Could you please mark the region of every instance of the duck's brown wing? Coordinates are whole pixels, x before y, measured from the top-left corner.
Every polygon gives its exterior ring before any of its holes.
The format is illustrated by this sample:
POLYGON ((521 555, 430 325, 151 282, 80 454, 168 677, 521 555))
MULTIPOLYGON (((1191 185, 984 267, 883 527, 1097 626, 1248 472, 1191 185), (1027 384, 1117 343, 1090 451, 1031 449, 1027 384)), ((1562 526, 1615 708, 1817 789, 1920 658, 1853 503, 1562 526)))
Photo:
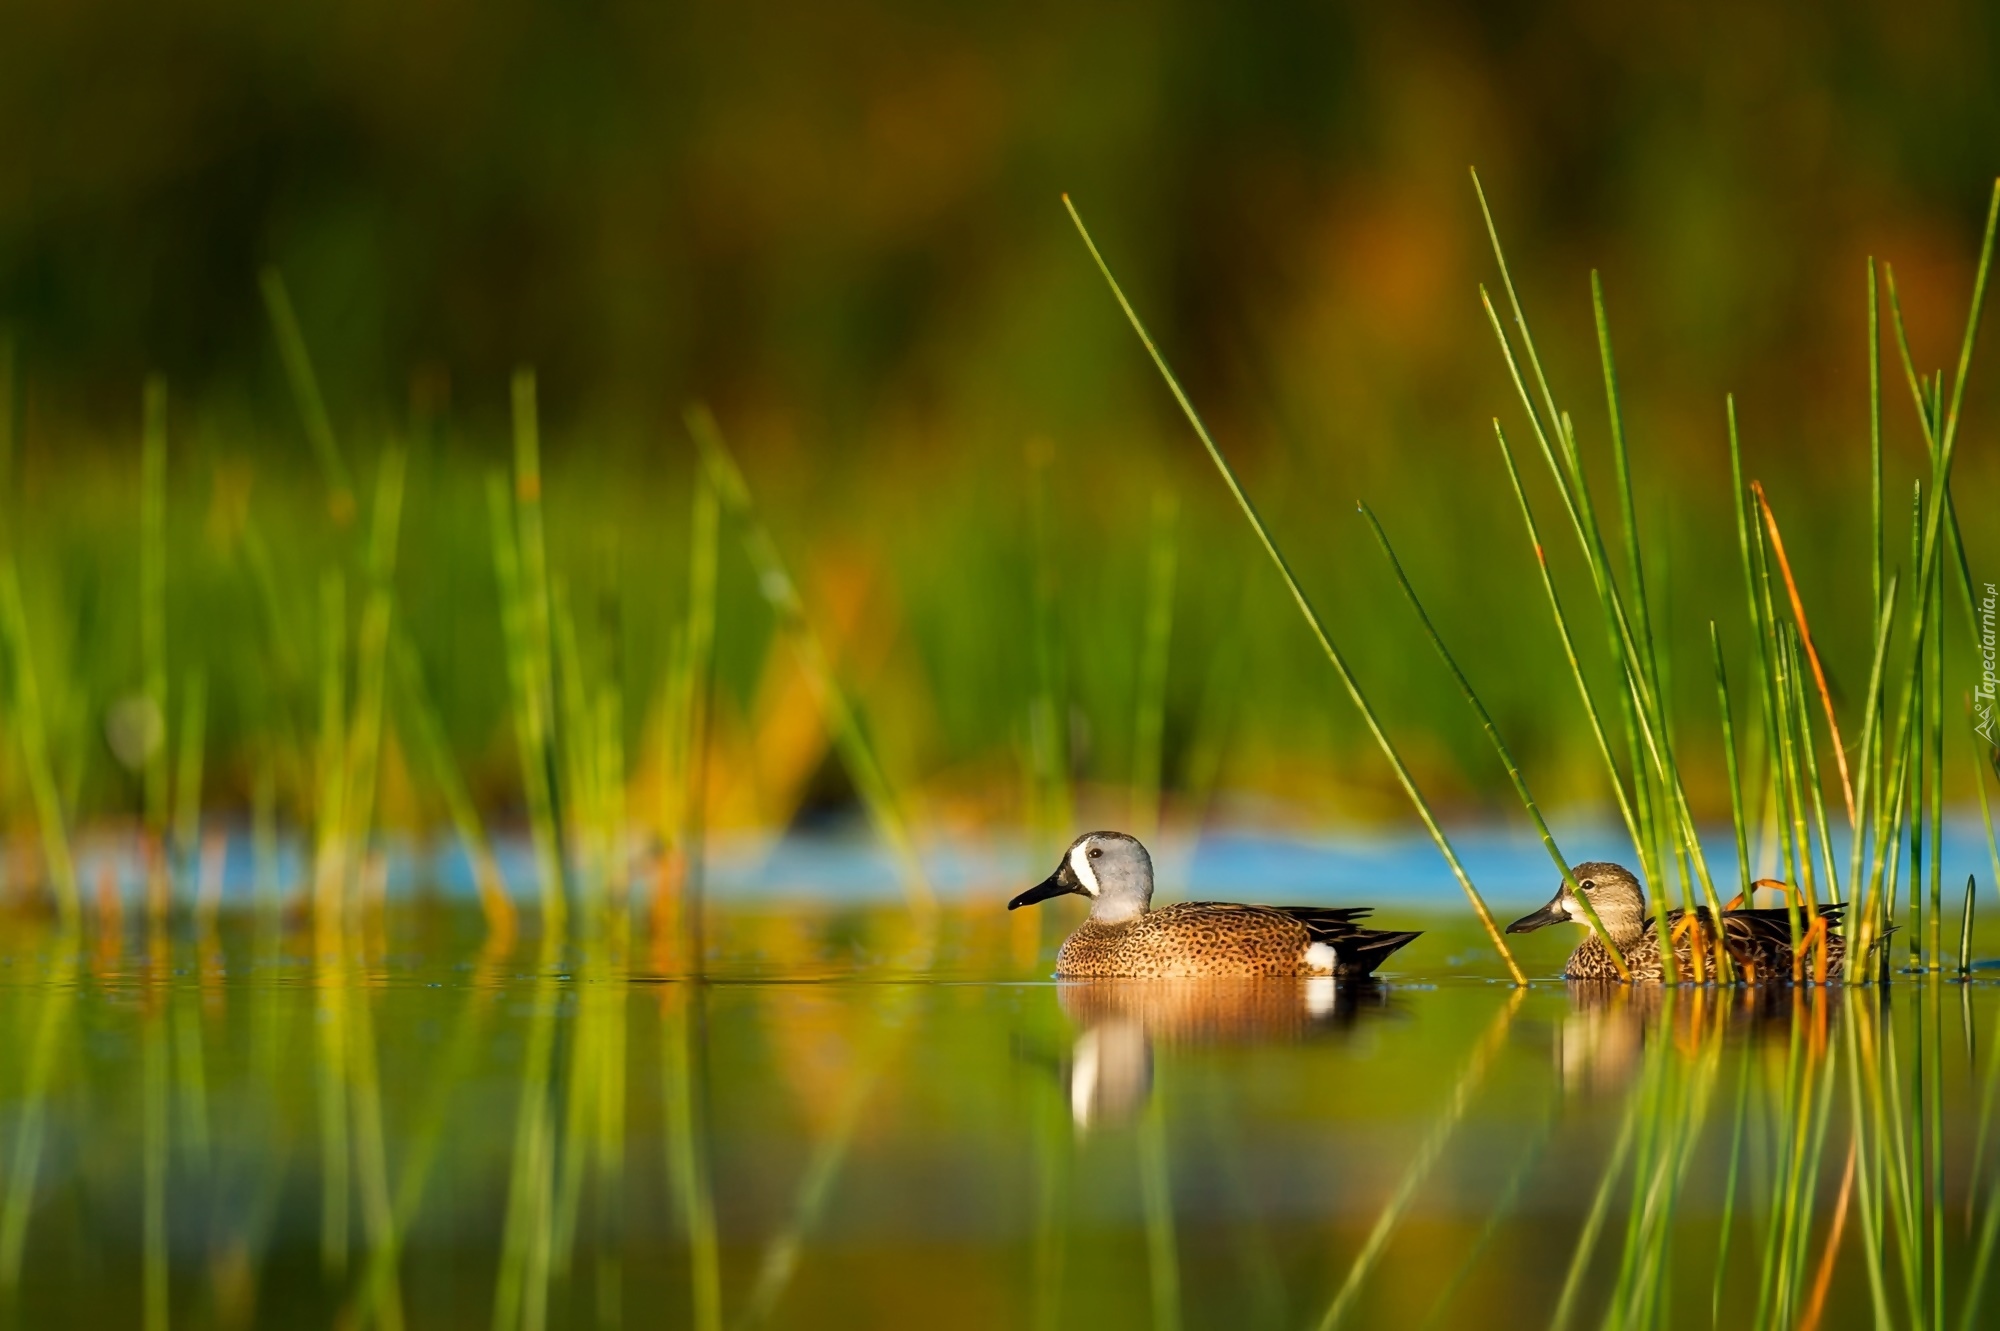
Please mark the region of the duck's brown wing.
POLYGON ((1232 903, 1197 903, 1204 910, 1252 911, 1282 916, 1306 928, 1309 942, 1325 943, 1333 948, 1338 959, 1337 974, 1343 978, 1357 979, 1369 977, 1389 955, 1420 936, 1420 931, 1393 931, 1368 928, 1355 923, 1373 912, 1370 907, 1304 907, 1251 905, 1232 903))
MULTIPOLYGON (((1738 909, 1723 912, 1723 928, 1726 946, 1739 961, 1765 964, 1774 956, 1787 956, 1793 944, 1789 909, 1781 907, 1772 908, 1738 909)), ((1839 944, 1838 932, 1844 912, 1844 905, 1826 904, 1818 908, 1819 917, 1825 922, 1836 952, 1839 944)), ((1706 925, 1710 913, 1704 908, 1698 912, 1706 925)))

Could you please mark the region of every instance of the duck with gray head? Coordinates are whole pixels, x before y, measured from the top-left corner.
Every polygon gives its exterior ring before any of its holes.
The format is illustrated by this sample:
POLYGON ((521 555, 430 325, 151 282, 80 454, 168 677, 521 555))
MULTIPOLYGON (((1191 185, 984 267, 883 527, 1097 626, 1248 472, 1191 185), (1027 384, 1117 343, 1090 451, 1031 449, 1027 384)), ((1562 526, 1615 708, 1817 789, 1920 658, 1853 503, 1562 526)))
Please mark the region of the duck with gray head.
POLYGON ((1389 955, 1419 936, 1417 932, 1376 930, 1357 924, 1369 908, 1286 907, 1194 901, 1152 910, 1153 872, 1149 854, 1137 839, 1116 831, 1084 833, 1070 845, 1053 875, 1009 901, 1009 910, 1071 893, 1091 898, 1090 916, 1061 945, 1056 973, 1063 978, 1194 978, 1327 976, 1350 980, 1368 978, 1389 955))
MULTIPOLYGON (((1643 887, 1631 872, 1612 862, 1587 862, 1573 867, 1571 875, 1588 900, 1606 934, 1620 950, 1634 983, 1660 983, 1665 974, 1656 920, 1648 913, 1643 887)), ((1729 909, 1722 912, 1721 942, 1746 981, 1786 983, 1793 978, 1795 953, 1788 909, 1729 909)), ((1698 907, 1688 927, 1681 927, 1687 913, 1677 909, 1666 913, 1679 975, 1694 976, 1693 939, 1699 934, 1704 950, 1704 969, 1712 968, 1717 934, 1710 910, 1698 907)), ((1603 941, 1593 930, 1571 954, 1564 975, 1571 980, 1614 980, 1621 978, 1603 941)), ((1509 924, 1507 933, 1521 933, 1564 922, 1587 923, 1587 916, 1567 881, 1544 907, 1509 924)), ((1824 937, 1825 975, 1839 978, 1846 940, 1837 930, 1843 907, 1822 904, 1817 923, 1807 921, 1809 947, 1815 937, 1824 937)), ((1818 966, 1818 956, 1807 952, 1801 972, 1809 977, 1818 966)))

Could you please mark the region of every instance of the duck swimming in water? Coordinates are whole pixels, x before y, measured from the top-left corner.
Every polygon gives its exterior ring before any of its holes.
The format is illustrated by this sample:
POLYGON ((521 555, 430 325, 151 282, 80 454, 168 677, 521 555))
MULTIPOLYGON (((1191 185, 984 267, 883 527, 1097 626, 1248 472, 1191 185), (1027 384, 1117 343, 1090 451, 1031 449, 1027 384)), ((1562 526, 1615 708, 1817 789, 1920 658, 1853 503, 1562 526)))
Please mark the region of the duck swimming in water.
POLYGON ((1350 980, 1368 977, 1391 954, 1420 935, 1416 932, 1376 930, 1355 923, 1370 912, 1366 907, 1322 908, 1191 902, 1150 910, 1154 874, 1149 853, 1136 838, 1112 830, 1082 834, 1070 845, 1053 875, 1009 901, 1010 910, 1070 893, 1091 898, 1090 915, 1065 941, 1058 954, 1056 975, 1066 978, 1214 978, 1327 976, 1350 980))
MULTIPOLYGON (((1836 930, 1843 909, 1840 905, 1821 905, 1816 922, 1807 922, 1807 938, 1795 955, 1787 908, 1723 910, 1721 943, 1746 980, 1784 982, 1793 979, 1795 956, 1805 960, 1804 975, 1840 976, 1846 941, 1836 930), (1822 945, 1826 956, 1823 972, 1815 953, 1822 945)), ((1612 862, 1588 862, 1575 866, 1570 872, 1595 911, 1604 930, 1620 950, 1634 983, 1660 983, 1665 976, 1657 923, 1648 912, 1643 889, 1634 874, 1612 862)), ((1710 911, 1699 907, 1684 927, 1686 912, 1677 909, 1666 913, 1679 975, 1695 975, 1692 940, 1698 930, 1704 944, 1704 970, 1713 969, 1715 932, 1710 911)), ((1573 952, 1564 970, 1565 978, 1577 980, 1616 980, 1620 978, 1608 950, 1593 930, 1573 952)), ((1585 912, 1566 882, 1547 905, 1507 926, 1507 933, 1521 933, 1564 922, 1587 923, 1585 912)))

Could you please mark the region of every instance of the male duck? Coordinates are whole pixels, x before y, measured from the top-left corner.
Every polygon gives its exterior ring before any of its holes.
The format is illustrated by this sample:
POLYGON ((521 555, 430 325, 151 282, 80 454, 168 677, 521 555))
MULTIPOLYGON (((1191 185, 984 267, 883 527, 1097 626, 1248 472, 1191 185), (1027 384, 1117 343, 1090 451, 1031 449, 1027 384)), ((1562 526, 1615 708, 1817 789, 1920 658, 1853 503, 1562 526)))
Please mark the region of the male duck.
POLYGON ((1206 902, 1182 903, 1151 911, 1153 872, 1149 854, 1137 839, 1122 833, 1099 830, 1076 838, 1051 876, 1008 902, 1010 910, 1069 893, 1092 898, 1090 916, 1065 940, 1057 958, 1057 976, 1068 978, 1208 978, 1330 976, 1345 979, 1366 978, 1393 952, 1419 936, 1417 932, 1376 930, 1355 924, 1369 908, 1282 907, 1206 902))
MULTIPOLYGON (((1843 909, 1838 905, 1821 905, 1797 954, 1793 947, 1787 909, 1727 909, 1722 912, 1722 944, 1746 980, 1784 982, 1794 978, 1796 958, 1801 975, 1839 977, 1846 944, 1836 929, 1843 909), (1824 971, 1816 953, 1824 947, 1824 971)), ((1570 872, 1624 958, 1633 982, 1658 983, 1663 980, 1663 960, 1655 921, 1648 913, 1643 890, 1635 875, 1613 862, 1588 862, 1575 866, 1570 872)), ((1698 930, 1703 942, 1705 971, 1713 968, 1715 932, 1709 910, 1700 907, 1684 928, 1685 911, 1667 912, 1678 972, 1683 976, 1694 975, 1691 939, 1698 930)), ((1614 980, 1619 978, 1609 952, 1593 930, 1575 950, 1565 966, 1565 978, 1577 980, 1614 980)), ((1528 932, 1554 923, 1587 921, 1581 906, 1566 882, 1547 905, 1507 926, 1508 933, 1528 932)))

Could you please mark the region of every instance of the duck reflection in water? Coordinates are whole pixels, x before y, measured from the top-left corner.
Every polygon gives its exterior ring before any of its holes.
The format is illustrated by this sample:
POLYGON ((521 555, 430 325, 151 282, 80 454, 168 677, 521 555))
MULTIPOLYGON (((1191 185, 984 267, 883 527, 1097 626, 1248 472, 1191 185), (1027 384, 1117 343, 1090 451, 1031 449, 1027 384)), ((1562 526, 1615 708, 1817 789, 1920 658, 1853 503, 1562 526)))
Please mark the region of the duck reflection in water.
POLYGON ((1079 1129, 1128 1123, 1136 1119, 1151 1097, 1155 1045, 1174 1048, 1293 1043, 1343 1031, 1365 1016, 1390 1010, 1386 991, 1377 984, 1345 984, 1325 975, 1298 980, 1099 980, 1059 984, 1059 1003, 1079 1032, 1060 1070, 1073 1120, 1079 1129))
POLYGON ((1718 1041, 1788 1039, 1796 1024, 1804 1031, 1808 1056, 1816 1057, 1825 1050, 1832 1017, 1844 995, 1820 987, 1710 986, 1636 986, 1601 980, 1569 980, 1569 1010, 1556 1026, 1554 1055, 1564 1091, 1572 1095, 1614 1094, 1625 1090, 1643 1066, 1646 1051, 1664 1038, 1681 1057, 1693 1057, 1718 1041))

